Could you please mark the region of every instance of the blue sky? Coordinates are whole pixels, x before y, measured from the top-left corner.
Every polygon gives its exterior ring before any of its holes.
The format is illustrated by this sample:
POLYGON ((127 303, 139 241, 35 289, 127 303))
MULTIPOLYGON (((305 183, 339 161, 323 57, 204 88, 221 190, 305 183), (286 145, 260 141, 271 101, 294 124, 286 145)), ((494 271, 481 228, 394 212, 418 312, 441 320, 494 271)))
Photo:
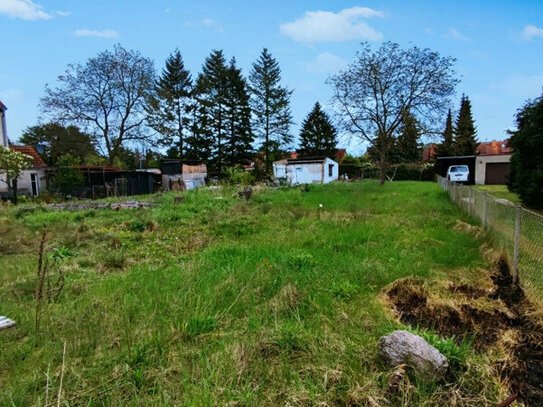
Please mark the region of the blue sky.
MULTIPOLYGON (((461 81, 457 89, 457 101, 464 92, 470 97, 480 140, 504 139, 506 129, 513 126, 514 114, 526 99, 541 95, 543 84, 543 0, 499 1, 376 0, 372 1, 230 1, 209 0, 189 1, 157 0, 150 1, 98 0, 89 1, 59 0, 0 0, 0 36, 2 40, 0 64, 0 99, 7 105, 8 134, 11 140, 16 140, 24 128, 37 123, 39 115, 38 103, 46 83, 54 84, 56 77, 64 71, 68 63, 81 62, 116 43, 138 50, 155 61, 157 71, 162 68, 165 59, 176 46, 181 50, 186 64, 195 78, 205 58, 213 48, 223 49, 228 58, 234 55, 246 74, 264 46, 280 61, 285 85, 293 89, 292 106, 295 123, 300 123, 317 100, 326 106, 332 93, 325 83, 326 77, 352 60, 361 40, 369 40, 376 44, 389 40, 407 47, 411 44, 432 49, 457 58, 456 68, 461 81)), ((362 152, 365 148, 351 143, 350 152, 362 152)), ((457 102, 451 108, 458 109, 457 102)))

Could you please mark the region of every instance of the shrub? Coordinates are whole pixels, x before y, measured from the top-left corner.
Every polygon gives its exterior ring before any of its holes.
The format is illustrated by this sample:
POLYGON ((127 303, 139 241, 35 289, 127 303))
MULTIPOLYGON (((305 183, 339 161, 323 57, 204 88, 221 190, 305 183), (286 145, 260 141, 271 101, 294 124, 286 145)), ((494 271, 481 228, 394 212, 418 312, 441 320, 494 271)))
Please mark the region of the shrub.
POLYGON ((235 185, 245 185, 245 186, 253 184, 255 181, 255 177, 249 172, 244 170, 241 166, 237 165, 238 166, 227 168, 225 171, 225 181, 230 184, 235 185))

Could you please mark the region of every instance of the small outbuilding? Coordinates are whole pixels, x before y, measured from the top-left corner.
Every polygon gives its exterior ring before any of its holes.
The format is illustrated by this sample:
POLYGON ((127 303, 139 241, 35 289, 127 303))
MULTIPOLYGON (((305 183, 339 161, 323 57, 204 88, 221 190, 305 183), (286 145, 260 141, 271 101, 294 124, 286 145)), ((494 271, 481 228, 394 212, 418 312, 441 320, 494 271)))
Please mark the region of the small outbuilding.
POLYGON ((191 162, 187 162, 177 159, 166 159, 168 160, 163 160, 161 168, 162 174, 162 184, 164 190, 190 190, 205 185, 207 174, 207 168, 206 164, 191 162))
POLYGON ((279 180, 283 179, 290 185, 295 185, 317 183, 325 184, 334 181, 338 180, 339 174, 339 164, 335 161, 326 157, 324 158, 311 158, 287 159, 274 162, 273 165, 274 177, 279 180))

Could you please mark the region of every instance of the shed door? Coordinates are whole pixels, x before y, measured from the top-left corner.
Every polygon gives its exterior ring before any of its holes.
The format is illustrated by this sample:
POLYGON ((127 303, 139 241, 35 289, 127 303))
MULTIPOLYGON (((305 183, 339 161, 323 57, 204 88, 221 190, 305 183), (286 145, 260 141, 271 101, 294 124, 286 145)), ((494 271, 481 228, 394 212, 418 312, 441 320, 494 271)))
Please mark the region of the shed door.
POLYGON ((507 184, 510 171, 510 163, 486 163, 485 180, 485 184, 507 184))
POLYGON ((37 197, 39 194, 39 179, 37 174, 36 173, 32 173, 31 176, 31 183, 32 195, 33 197, 37 197))

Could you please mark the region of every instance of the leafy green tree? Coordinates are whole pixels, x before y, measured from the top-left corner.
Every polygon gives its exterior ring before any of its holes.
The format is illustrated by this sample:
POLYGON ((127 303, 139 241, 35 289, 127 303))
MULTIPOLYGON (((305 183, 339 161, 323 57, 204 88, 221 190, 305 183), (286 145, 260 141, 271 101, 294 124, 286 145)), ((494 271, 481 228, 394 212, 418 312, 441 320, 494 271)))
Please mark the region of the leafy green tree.
POLYGON ((535 100, 527 102, 524 106, 517 114, 516 118, 517 130, 510 132, 511 136, 509 140, 508 145, 512 148, 511 169, 509 184, 509 188, 517 192, 524 203, 529 206, 538 209, 543 209, 543 95, 535 100))
POLYGON ((317 102, 302 124, 302 128, 300 134, 300 156, 325 156, 335 160, 336 159, 337 133, 328 116, 321 108, 320 104, 317 102))
POLYGON ((117 44, 112 51, 103 51, 83 64, 69 64, 65 74, 58 77, 59 84, 55 89, 46 85, 45 94, 40 103, 42 112, 56 122, 81 125, 94 136, 106 153, 109 164, 113 163, 121 148, 136 141, 141 142, 150 142, 151 135, 144 126, 146 116, 145 107, 153 89, 155 72, 153 62, 149 59, 144 57, 137 51, 125 49, 117 44))
POLYGON ((89 154, 96 153, 91 136, 83 132, 76 126, 64 126, 58 123, 52 122, 38 125, 26 128, 19 140, 20 143, 35 147, 39 144, 44 149, 40 155, 49 166, 56 166, 59 158, 64 155, 69 154, 73 157, 78 157, 82 163, 89 154))
POLYGON ((441 143, 437 146, 436 157, 446 157, 455 155, 454 136, 454 132, 452 120, 452 114, 450 109, 449 109, 446 120, 445 129, 442 134, 442 139, 441 143))
POLYGON ((20 174, 25 170, 31 167, 32 157, 29 156, 8 148, 0 147, 0 179, 8 186, 8 190, 11 190, 13 194, 13 203, 17 204, 18 200, 17 189, 17 180, 20 174))
POLYGON ((420 142, 420 133, 419 126, 416 120, 406 108, 402 116, 400 129, 400 133, 397 138, 393 148, 392 159, 393 162, 401 163, 408 162, 420 162, 422 157, 422 146, 420 142))
POLYGON ((265 47, 258 60, 252 66, 252 70, 249 77, 251 94, 251 107, 254 115, 253 128, 258 138, 262 142, 261 147, 264 153, 265 169, 268 175, 271 171, 272 157, 272 149, 278 145, 283 149, 289 146, 293 140, 290 130, 290 126, 293 122, 290 107, 290 97, 293 91, 281 85, 281 71, 278 62, 271 55, 265 47))
POLYGON ((68 153, 58 158, 57 163, 57 168, 54 174, 51 178, 50 189, 53 191, 67 194, 75 192, 75 190, 83 185, 83 176, 77 167, 81 164, 81 159, 68 153))
POLYGON ((455 154, 460 156, 467 155, 472 155, 476 154, 477 147, 478 143, 476 137, 476 129, 473 118, 471 108, 471 102, 467 96, 463 95, 461 101, 460 111, 456 123, 454 146, 455 154))
POLYGON ((149 126, 160 134, 159 143, 170 147, 168 155, 172 158, 185 158, 187 149, 186 142, 187 133, 190 129, 191 113, 194 103, 192 96, 192 83, 190 73, 185 67, 180 51, 176 49, 167 59, 161 75, 156 82, 153 93, 149 99, 147 109, 147 119, 149 126))

